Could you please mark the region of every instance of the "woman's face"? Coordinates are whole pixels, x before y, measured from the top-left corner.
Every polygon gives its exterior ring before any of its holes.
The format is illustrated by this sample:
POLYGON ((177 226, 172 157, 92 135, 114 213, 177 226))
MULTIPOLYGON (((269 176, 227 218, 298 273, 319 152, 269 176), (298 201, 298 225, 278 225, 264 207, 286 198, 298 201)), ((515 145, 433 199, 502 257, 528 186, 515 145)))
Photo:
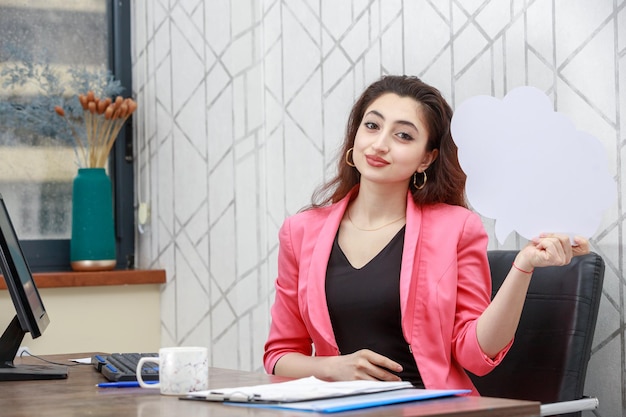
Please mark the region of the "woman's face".
POLYGON ((410 97, 401 97, 392 93, 387 93, 372 102, 366 110, 356 134, 353 153, 353 161, 361 175, 361 181, 368 181, 387 185, 398 184, 408 187, 409 179, 416 171, 420 173, 424 171, 437 156, 437 150, 427 151, 428 135, 421 104, 410 97))

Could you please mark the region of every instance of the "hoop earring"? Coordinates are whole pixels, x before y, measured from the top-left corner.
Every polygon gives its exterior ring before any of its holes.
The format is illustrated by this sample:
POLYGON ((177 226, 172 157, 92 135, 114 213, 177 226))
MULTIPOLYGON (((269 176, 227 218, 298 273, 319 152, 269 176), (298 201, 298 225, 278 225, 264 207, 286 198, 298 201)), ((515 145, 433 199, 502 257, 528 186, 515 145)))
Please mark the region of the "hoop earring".
POLYGON ((347 165, 351 167, 355 167, 355 165, 353 161, 350 161, 350 154, 353 153, 353 148, 349 148, 351 149, 348 149, 345 155, 345 161, 347 165))
POLYGON ((422 184, 418 186, 417 181, 417 172, 414 173, 413 178, 413 185, 416 189, 417 190, 421 190, 424 188, 427 181, 427 176, 425 171, 421 174, 423 174, 423 180, 422 184))

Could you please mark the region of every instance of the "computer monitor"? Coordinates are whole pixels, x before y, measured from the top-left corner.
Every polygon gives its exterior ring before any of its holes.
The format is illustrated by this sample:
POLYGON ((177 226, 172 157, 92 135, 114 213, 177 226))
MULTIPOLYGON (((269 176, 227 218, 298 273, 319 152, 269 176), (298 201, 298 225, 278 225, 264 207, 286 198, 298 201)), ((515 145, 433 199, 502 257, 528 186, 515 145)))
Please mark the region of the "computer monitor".
POLYGON ((15 309, 16 314, 0 338, 0 381, 13 380, 54 379, 67 378, 68 371, 66 366, 46 364, 36 365, 14 364, 14 359, 26 333, 30 333, 33 339, 41 336, 47 327, 50 321, 29 267, 22 250, 2 196, 0 194, 0 268, 15 309))

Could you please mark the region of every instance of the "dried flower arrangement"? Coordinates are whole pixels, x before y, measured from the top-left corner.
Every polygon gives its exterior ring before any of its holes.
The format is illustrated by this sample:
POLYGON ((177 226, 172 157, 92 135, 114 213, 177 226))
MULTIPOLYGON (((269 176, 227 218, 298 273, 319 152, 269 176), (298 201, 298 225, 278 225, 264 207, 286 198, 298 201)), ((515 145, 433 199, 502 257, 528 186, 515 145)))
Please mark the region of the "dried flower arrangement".
POLYGON ((80 152, 78 156, 80 166, 90 168, 104 168, 107 162, 109 154, 120 130, 128 118, 138 107, 134 99, 117 96, 114 101, 110 97, 102 98, 97 98, 92 90, 85 94, 80 94, 78 98, 83 110, 84 131, 86 136, 84 141, 70 119, 66 117, 64 109, 60 106, 55 106, 55 112, 67 122, 80 152))
POLYGON ((86 91, 94 91, 96 95, 104 97, 114 97, 121 94, 124 89, 119 80, 115 79, 111 72, 101 67, 90 69, 78 67, 71 67, 61 72, 44 58, 35 58, 19 48, 9 48, 1 52, 6 53, 6 59, 0 67, 0 144, 9 146, 20 145, 45 145, 49 146, 75 144, 75 139, 69 130, 66 122, 54 115, 54 106, 61 106, 69 119, 76 122, 82 117, 83 110, 77 94, 86 91))

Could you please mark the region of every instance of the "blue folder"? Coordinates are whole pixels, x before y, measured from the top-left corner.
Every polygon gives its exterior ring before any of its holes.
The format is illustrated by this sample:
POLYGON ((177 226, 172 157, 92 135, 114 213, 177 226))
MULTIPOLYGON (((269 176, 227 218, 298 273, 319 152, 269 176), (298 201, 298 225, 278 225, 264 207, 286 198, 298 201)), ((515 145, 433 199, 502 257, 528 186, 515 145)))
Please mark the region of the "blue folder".
POLYGON ((446 397, 470 393, 470 390, 456 389, 458 390, 433 390, 425 389, 410 388, 367 394, 352 395, 334 398, 315 400, 297 402, 277 403, 272 404, 249 402, 224 402, 223 404, 235 406, 266 408, 316 412, 321 413, 332 413, 401 403, 446 397))

